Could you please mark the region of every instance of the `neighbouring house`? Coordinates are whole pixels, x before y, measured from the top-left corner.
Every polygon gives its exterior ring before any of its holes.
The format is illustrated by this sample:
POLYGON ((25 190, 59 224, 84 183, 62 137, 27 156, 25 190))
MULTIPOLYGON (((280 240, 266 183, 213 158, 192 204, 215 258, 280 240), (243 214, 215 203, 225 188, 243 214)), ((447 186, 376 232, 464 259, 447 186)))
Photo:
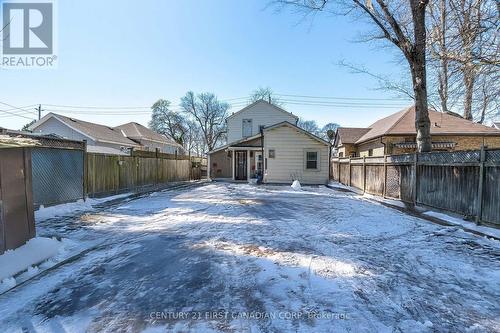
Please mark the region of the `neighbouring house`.
POLYGON ((159 147, 162 152, 173 153, 181 153, 181 146, 170 139, 152 131, 138 124, 132 123, 125 124, 117 127, 112 127, 85 121, 53 113, 49 113, 34 124, 29 129, 34 133, 39 133, 47 135, 56 135, 66 139, 82 141, 86 140, 88 152, 122 155, 129 155, 132 149, 139 150, 154 150, 159 147))
POLYGON ((158 150, 164 153, 185 155, 185 152, 183 146, 176 142, 174 140, 156 132, 142 125, 135 122, 131 122, 115 127, 115 129, 121 130, 124 136, 132 140, 141 146, 141 150, 152 151, 158 150))
POLYGON ((291 183, 294 179, 306 184, 324 184, 328 182, 329 172, 329 143, 297 126, 298 117, 280 108, 265 101, 261 100, 253 103, 228 117, 227 122, 228 133, 227 131, 228 144, 208 152, 208 174, 211 179, 227 179, 247 181, 261 174, 265 183, 291 183))
MULTIPOLYGON (((367 128, 352 128, 340 127, 336 132, 333 145, 338 157, 379 156, 394 154, 411 153, 416 151, 415 107, 413 106, 388 116, 377 121, 367 128)), ((431 125, 432 151, 448 151, 480 149, 482 145, 492 148, 500 148, 500 130, 467 120, 455 114, 438 112, 433 110, 429 110, 429 116, 431 125)))

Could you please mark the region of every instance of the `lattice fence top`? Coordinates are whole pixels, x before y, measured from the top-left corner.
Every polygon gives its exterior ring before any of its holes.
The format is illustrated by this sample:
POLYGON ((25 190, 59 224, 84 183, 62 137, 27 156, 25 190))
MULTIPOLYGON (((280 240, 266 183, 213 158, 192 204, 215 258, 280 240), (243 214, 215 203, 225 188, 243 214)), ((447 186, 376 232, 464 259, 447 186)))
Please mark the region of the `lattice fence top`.
POLYGON ((500 149, 496 150, 490 150, 486 151, 485 160, 486 163, 489 164, 496 164, 496 165, 500 164, 500 149))
POLYGON ((420 162, 443 163, 443 164, 458 163, 476 163, 480 161, 480 150, 475 150, 473 151, 464 151, 444 152, 440 152, 420 153, 418 156, 418 161, 420 162))
MULTIPOLYGON (((444 164, 472 164, 476 165, 480 162, 481 154, 481 150, 470 150, 468 151, 436 152, 422 153, 418 153, 418 164, 444 164)), ((375 164, 384 163, 384 156, 376 156, 378 157, 354 158, 343 158, 331 161, 335 162, 357 164, 375 164)), ((389 164, 411 164, 415 162, 415 154, 401 154, 399 155, 386 155, 386 162, 389 164)), ((485 150, 485 163, 489 165, 500 165, 500 149, 492 149, 490 150, 485 150)))
POLYGON ((413 154, 403 154, 399 155, 391 155, 387 156, 387 162, 390 163, 413 163, 415 155, 413 154))

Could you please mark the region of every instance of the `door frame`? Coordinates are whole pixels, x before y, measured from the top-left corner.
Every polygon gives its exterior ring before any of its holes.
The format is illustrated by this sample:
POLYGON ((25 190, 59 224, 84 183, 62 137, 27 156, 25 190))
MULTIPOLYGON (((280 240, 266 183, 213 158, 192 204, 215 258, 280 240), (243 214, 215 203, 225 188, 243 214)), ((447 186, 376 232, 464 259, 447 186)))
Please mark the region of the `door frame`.
POLYGON ((247 180, 248 178, 248 152, 245 150, 235 150, 234 153, 234 179, 237 180, 247 180), (242 164, 242 167, 239 165, 242 164), (242 175, 240 174, 242 171, 242 175), (241 159, 241 163, 240 162, 241 159))

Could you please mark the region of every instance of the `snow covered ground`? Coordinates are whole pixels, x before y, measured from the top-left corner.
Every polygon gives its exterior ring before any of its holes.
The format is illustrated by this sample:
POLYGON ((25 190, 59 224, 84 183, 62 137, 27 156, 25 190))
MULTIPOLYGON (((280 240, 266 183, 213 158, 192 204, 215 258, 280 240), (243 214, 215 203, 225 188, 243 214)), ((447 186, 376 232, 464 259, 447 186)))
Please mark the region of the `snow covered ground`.
POLYGON ((45 220, 38 226, 43 233, 79 242, 100 241, 99 246, 77 259, 0 296, 0 332, 7 332, 142 332, 186 332, 193 331, 216 332, 441 332, 494 332, 500 330, 500 242, 466 233, 457 227, 443 227, 366 200, 356 194, 319 187, 304 186, 298 192, 287 186, 255 186, 244 184, 212 183, 201 186, 161 192, 108 205, 86 213, 45 220))

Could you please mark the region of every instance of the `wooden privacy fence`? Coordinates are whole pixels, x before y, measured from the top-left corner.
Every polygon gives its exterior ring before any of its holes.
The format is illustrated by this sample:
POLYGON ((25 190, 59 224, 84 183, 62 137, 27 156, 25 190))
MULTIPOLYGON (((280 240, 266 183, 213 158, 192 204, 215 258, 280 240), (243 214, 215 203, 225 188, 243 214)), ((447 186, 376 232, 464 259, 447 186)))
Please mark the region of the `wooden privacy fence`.
POLYGON ((457 213, 484 223, 500 226, 500 150, 483 150, 448 152, 437 152, 413 154, 393 155, 378 157, 337 158, 332 160, 331 167, 331 177, 342 184, 354 187, 370 194, 399 199, 410 204, 420 204, 457 213))
POLYGON ((191 160, 186 156, 181 156, 151 152, 135 152, 133 156, 124 156, 89 153, 86 154, 85 191, 88 196, 100 196, 128 191, 150 186, 156 186, 170 182, 190 180, 193 173, 191 160))

